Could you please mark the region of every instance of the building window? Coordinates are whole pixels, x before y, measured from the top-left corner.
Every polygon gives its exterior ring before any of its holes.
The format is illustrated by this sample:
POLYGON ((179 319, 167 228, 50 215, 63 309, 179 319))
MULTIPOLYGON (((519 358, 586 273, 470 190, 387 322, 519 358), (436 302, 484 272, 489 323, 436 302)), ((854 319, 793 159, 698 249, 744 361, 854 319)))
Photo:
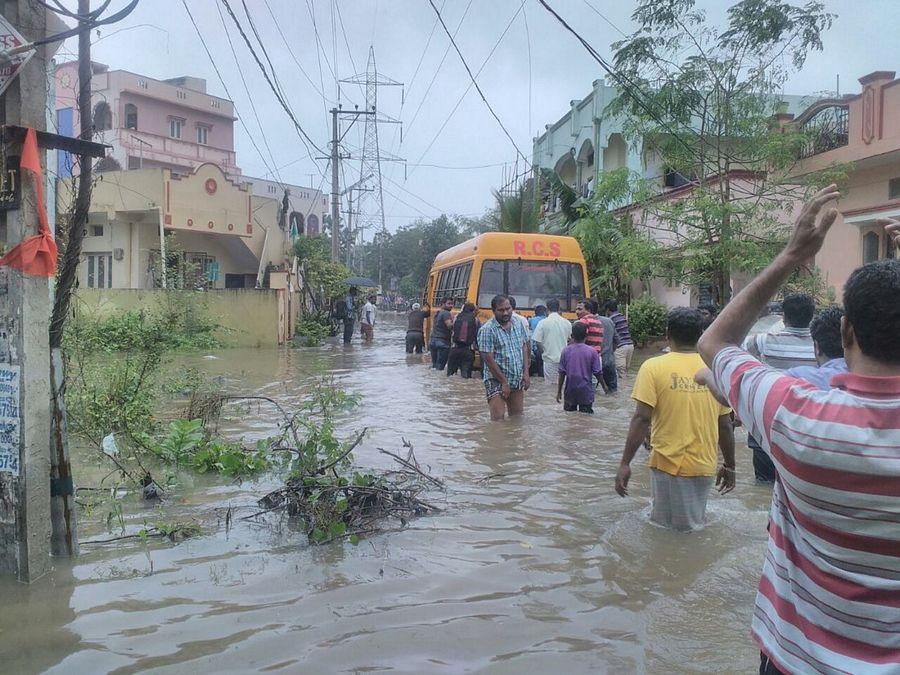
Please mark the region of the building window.
POLYGON ((198 144, 207 145, 208 143, 209 127, 202 125, 197 125, 197 140, 198 144))
POLYGON ((98 237, 102 237, 104 234, 104 225, 91 225, 91 236, 98 237))
POLYGON ((124 128, 136 130, 138 129, 138 114, 137 107, 133 104, 129 103, 124 105, 124 128))
POLYGON ((894 178, 889 180, 888 185, 888 191, 889 193, 888 198, 891 200, 900 199, 900 178, 894 178))
POLYGON ((176 139, 182 139, 182 132, 185 119, 171 117, 169 120, 169 137, 176 139))
POLYGON ((112 129, 112 115, 110 107, 106 101, 99 101, 94 108, 93 117, 93 125, 95 131, 102 131, 112 129))
POLYGON ((210 101, 210 106, 217 109, 220 108, 220 101, 214 99, 210 101))
POLYGON ((112 288, 112 253, 87 254, 87 284, 88 288, 112 288))
POLYGON ((138 79, 138 86, 141 88, 146 89, 148 88, 148 84, 146 80, 142 79, 138 79))
POLYGON ((296 211, 292 211, 289 218, 290 228, 290 232, 292 236, 302 236, 304 233, 304 215, 301 213, 296 211))
POLYGON ((863 236, 863 265, 878 260, 880 244, 880 238, 877 232, 869 232, 863 236))
POLYGON ((180 90, 176 90, 176 95, 178 99, 186 100, 187 96, 186 92, 180 90))
POLYGON ((268 192, 272 194, 276 194, 277 192, 277 187, 273 185, 268 185, 267 188, 268 192))
POLYGON ((687 177, 681 173, 667 167, 664 172, 664 186, 670 188, 678 188, 689 184, 693 181, 691 178, 687 177))

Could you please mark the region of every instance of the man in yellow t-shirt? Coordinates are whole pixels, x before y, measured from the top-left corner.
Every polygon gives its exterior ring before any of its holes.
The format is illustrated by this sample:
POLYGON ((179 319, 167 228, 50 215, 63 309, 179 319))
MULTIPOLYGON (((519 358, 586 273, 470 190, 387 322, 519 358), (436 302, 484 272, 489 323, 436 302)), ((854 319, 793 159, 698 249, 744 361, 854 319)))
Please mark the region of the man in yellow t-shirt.
POLYGON ((695 382, 694 375, 705 366, 695 347, 702 332, 702 315, 695 309, 680 307, 669 311, 666 336, 672 352, 645 361, 639 370, 632 393, 636 406, 615 484, 617 493, 625 497, 631 473, 630 463, 650 430, 651 452, 649 463, 651 470, 652 522, 680 531, 690 531, 701 527, 704 521, 707 501, 714 477, 720 493, 725 494, 733 489, 735 478, 734 438, 729 408, 718 403, 706 387, 695 382), (717 471, 717 446, 721 449, 725 464, 717 471))

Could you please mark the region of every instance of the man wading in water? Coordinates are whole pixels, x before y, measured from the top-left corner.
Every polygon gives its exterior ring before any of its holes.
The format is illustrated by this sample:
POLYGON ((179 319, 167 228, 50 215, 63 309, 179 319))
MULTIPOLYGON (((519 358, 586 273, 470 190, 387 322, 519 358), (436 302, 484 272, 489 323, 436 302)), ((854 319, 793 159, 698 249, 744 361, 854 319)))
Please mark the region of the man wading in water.
POLYGON ((483 326, 478 333, 478 347, 484 364, 483 377, 492 420, 502 420, 507 413, 511 416, 523 414, 524 406, 524 391, 530 387, 529 371, 530 363, 530 343, 522 321, 513 319, 513 311, 508 295, 496 295, 490 303, 495 317, 483 326))
MULTIPOLYGON (((842 342, 849 373, 833 376, 826 391, 767 365, 739 348, 757 316, 791 274, 816 256, 839 212, 830 204, 840 196, 834 184, 819 192, 802 210, 789 243, 773 262, 729 302, 700 340, 699 353, 713 372, 698 372, 697 379, 725 393, 740 418, 774 462, 777 473, 768 525, 768 543, 752 621, 752 633, 762 651, 760 673, 897 673, 900 666, 900 632, 897 625, 900 600, 900 535, 897 524, 900 484, 900 263, 897 259, 874 261, 855 270, 846 281, 843 296, 842 342)), ((895 244, 900 244, 900 221, 880 221, 895 244)))
POLYGON ((704 366, 696 346, 702 331, 702 319, 698 310, 681 307, 669 311, 667 332, 671 353, 649 359, 641 365, 632 393, 636 406, 614 487, 620 496, 626 496, 631 473, 630 463, 652 427, 652 446, 650 458, 652 509, 650 520, 656 524, 680 531, 696 530, 704 524, 708 496, 715 481, 723 495, 733 489, 735 482, 734 438, 729 409, 718 402, 707 388, 694 382, 694 375, 704 366), (725 463, 717 470, 717 446, 721 451, 725 463))

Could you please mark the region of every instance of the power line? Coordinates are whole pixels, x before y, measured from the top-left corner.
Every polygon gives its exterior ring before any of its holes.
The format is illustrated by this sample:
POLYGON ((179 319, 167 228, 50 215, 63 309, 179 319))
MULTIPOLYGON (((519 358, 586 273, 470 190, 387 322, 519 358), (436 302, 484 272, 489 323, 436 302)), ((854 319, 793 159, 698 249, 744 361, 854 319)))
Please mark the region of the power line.
POLYGON ((110 5, 110 0, 106 0, 101 6, 86 15, 80 15, 67 9, 58 0, 53 0, 55 8, 40 0, 33 0, 39 4, 49 10, 78 20, 79 25, 71 29, 21 45, 13 50, 4 50, 4 53, 8 56, 19 51, 25 51, 40 46, 62 41, 66 39, 94 29, 100 26, 107 25, 120 21, 128 16, 137 6, 140 0, 132 0, 122 9, 103 19, 96 18, 110 5))
POLYGON ((226 94, 231 101, 239 121, 247 134, 247 136, 263 163, 270 172, 270 175, 276 173, 269 165, 259 146, 256 142, 234 103, 234 99, 231 95, 226 83, 217 65, 216 61, 213 57, 203 36, 187 4, 187 0, 182 0, 182 3, 188 15, 197 35, 226 94))
POLYGON ((488 101, 483 91, 477 82, 469 66, 440 14, 438 9, 433 0, 429 0, 429 3, 435 12, 445 32, 448 36, 455 50, 463 64, 471 80, 483 101, 515 149, 517 153, 528 166, 529 163, 526 157, 519 149, 515 141, 498 116, 488 101))
POLYGON ((386 176, 385 177, 388 181, 396 187, 412 197, 417 199, 424 204, 440 213, 444 213, 445 210, 426 200, 417 194, 412 192, 401 184, 386 176))
POLYGON ((265 44, 262 40, 258 32, 245 0, 241 0, 242 6, 248 22, 262 52, 268 64, 274 81, 282 97, 286 98, 283 90, 277 76, 276 70, 266 49, 265 44))
MULTIPOLYGON (((425 56, 430 45, 433 36, 438 24, 438 20, 436 18, 429 34, 413 75, 407 88, 407 95, 411 92, 413 84, 419 72, 425 56)), ((442 12, 447 0, 443 0, 441 7, 442 12)), ((403 106, 404 101, 401 105, 401 111, 403 106)))
POLYGON ((532 92, 533 83, 532 70, 532 50, 530 32, 527 17, 527 8, 523 13, 524 26, 525 30, 528 59, 528 125, 529 133, 531 133, 533 120, 532 113, 532 103, 533 99, 532 92))
MULTIPOLYGON (((355 73, 359 72, 355 64, 352 54, 352 50, 349 43, 342 16, 339 2, 334 2, 333 7, 336 11, 344 41, 347 49, 347 53, 350 60, 353 71, 355 73)), ((364 91, 360 83, 360 92, 363 93, 364 91)))
MULTIPOLYGON (((252 111, 261 135, 262 139, 274 167, 273 172, 279 183, 284 183, 278 170, 275 158, 268 141, 251 94, 238 59, 231 36, 227 29, 224 16, 221 11, 221 7, 217 2, 216 7, 218 13, 231 51, 234 59, 236 68, 242 83, 247 99, 252 111)), ((284 188, 283 184, 280 187, 284 188)))
MULTIPOLYGON (((452 45, 448 44, 443 55, 421 100, 409 123, 406 125, 407 133, 408 134, 419 114, 444 63, 452 45)), ((473 0, 469 0, 463 13, 460 18, 453 35, 458 33, 465 18, 472 4, 473 0)), ((436 23, 441 23, 440 18, 440 13, 436 19, 436 23)))
MULTIPOLYGON (((705 164, 704 159, 695 148, 691 147, 663 118, 653 107, 652 102, 645 101, 640 92, 640 87, 626 75, 618 71, 601 56, 592 45, 569 24, 544 0, 537 1, 569 32, 576 38, 589 53, 613 79, 620 88, 626 94, 649 116, 696 160, 701 167, 705 164)), ((699 132, 685 124, 686 131, 697 137, 702 144, 703 139, 699 132)), ((740 189, 737 185, 732 185, 732 189, 738 192, 743 192, 749 196, 755 196, 752 191, 740 189)), ((699 186, 702 181, 685 176, 688 184, 699 186)), ((722 151, 722 155, 734 161, 741 160, 722 151)), ((664 73, 656 58, 651 56, 657 66, 664 73)), ((602 17, 601 12, 591 5, 592 9, 602 17)), ((606 18, 607 22, 622 33, 619 29, 606 18)))
POLYGON ((321 154, 328 154, 318 146, 306 132, 298 122, 293 112, 277 90, 263 64, 256 53, 240 22, 231 7, 228 0, 221 0, 226 9, 255 60, 271 90, 272 90, 280 104, 293 123, 295 128, 305 145, 307 142, 321 154))
MULTIPOLYGON (((593 46, 563 19, 545 0, 537 1, 569 32, 577 39, 588 52, 615 81, 624 92, 630 96, 640 108, 651 117, 691 154, 696 156, 696 151, 676 133, 672 131, 670 127, 642 97, 638 92, 638 87, 626 76, 619 72, 600 55, 593 46)), ((698 181, 689 179, 688 183, 699 184, 698 181)))
MULTIPOLYGON (((434 136, 421 154, 418 161, 420 162, 431 148, 445 128, 463 101, 465 97, 471 89, 473 85, 477 88, 478 86, 473 75, 472 80, 458 100, 434 136)), ((522 0, 517 10, 510 19, 505 28, 480 66, 476 76, 480 74, 489 61, 507 33, 520 12, 523 10, 526 0, 522 0)), ((524 157, 513 140, 513 144, 520 156, 524 157)), ((500 122, 499 118, 495 115, 495 119, 500 122)), ((507 136, 512 140, 507 131, 507 136)), ((414 168, 410 175, 416 170, 414 168)), ((501 121, 501 128, 503 126, 501 121)), ((526 158, 526 165, 528 164, 526 158)), ((469 73, 471 77, 471 71, 469 73)))
MULTIPOLYGON (((270 5, 268 0, 264 0, 265 5, 279 34, 282 39, 289 54, 297 67, 316 92, 325 100, 327 99, 326 95, 323 90, 318 87, 303 67, 281 28, 281 26, 270 5)), ((327 110, 328 105, 326 102, 325 106, 327 110)))

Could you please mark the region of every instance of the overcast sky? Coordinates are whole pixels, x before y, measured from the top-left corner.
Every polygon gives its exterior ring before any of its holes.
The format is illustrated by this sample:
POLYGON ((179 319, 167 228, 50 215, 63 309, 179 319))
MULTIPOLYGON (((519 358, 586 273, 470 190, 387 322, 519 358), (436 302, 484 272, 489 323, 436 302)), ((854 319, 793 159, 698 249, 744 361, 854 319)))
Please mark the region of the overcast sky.
MULTIPOLYGON (((330 118, 325 112, 337 99, 335 79, 365 71, 370 43, 374 47, 379 73, 405 84, 405 105, 399 88, 379 89, 379 110, 404 121, 402 145, 396 124, 379 128, 382 152, 408 160, 406 181, 402 164, 384 163, 384 205, 390 231, 419 217, 451 213, 479 216, 492 202, 491 189, 500 186, 503 163, 514 163, 517 152, 472 87, 450 117, 471 81, 443 31, 428 0, 245 0, 296 118, 321 149, 328 149, 330 118), (311 14, 315 15, 319 38, 317 42, 311 14)), ((143 0, 134 13, 121 23, 102 29, 93 49, 93 60, 160 79, 189 74, 207 79, 209 93, 232 98, 242 122, 235 125, 237 160, 246 175, 263 176, 276 167, 281 181, 330 189, 330 175, 322 183, 326 162, 311 159, 227 15, 220 19, 218 0, 187 0, 225 82, 223 86, 204 50, 180 0, 143 0), (250 93, 245 88, 226 36, 226 25, 250 93), (255 105, 263 130, 254 117, 250 102, 255 105), (251 136, 262 150, 264 161, 251 142, 251 136)), ((531 158, 532 137, 566 113, 569 100, 586 96, 602 72, 578 43, 534 0, 434 0, 452 32, 461 23, 456 42, 475 73, 494 48, 477 81, 522 153, 531 158)), ((803 94, 834 88, 839 75, 842 93, 859 91, 858 78, 872 71, 900 69, 900 0, 823 0, 828 10, 839 16, 824 38, 825 51, 811 54, 803 71, 792 78, 787 93, 803 94)), ((630 0, 549 0, 604 56, 611 56, 610 44, 632 29, 630 0)), ((708 9, 710 21, 720 20, 730 1, 698 0, 698 6, 708 9)), ((340 97, 346 108, 365 100, 358 86, 343 84, 340 97)), ((359 162, 345 161, 347 183, 359 179, 359 162)), ((363 138, 351 129, 345 140, 355 156, 363 138)), ((240 0, 230 0, 235 12, 247 27, 240 0)), ((71 57, 76 45, 71 39, 65 47, 71 57)))

